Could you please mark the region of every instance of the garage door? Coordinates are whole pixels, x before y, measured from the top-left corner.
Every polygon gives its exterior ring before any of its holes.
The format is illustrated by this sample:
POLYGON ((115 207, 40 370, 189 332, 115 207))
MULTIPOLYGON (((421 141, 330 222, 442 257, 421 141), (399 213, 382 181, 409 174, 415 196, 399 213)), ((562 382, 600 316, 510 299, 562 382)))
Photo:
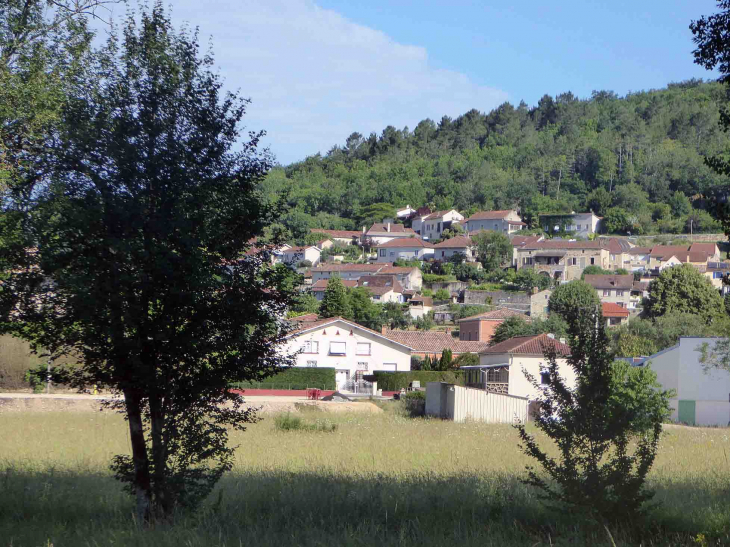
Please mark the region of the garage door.
POLYGON ((396 363, 383 363, 381 366, 380 370, 389 371, 396 371, 397 367, 396 363))
POLYGON ((696 405, 694 400, 679 400, 678 405, 678 422, 690 425, 694 425, 696 417, 695 416, 696 405))

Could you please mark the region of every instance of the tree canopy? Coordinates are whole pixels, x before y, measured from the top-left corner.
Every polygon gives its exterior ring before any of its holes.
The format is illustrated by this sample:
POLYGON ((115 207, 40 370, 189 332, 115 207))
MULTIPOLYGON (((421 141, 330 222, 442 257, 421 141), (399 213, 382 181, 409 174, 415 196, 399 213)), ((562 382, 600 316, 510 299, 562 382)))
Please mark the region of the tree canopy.
POLYGON ((575 280, 568 283, 560 285, 552 293, 549 300, 549 306, 550 314, 556 314, 562 317, 568 324, 572 324, 582 314, 587 313, 592 314, 596 309, 600 308, 600 300, 595 289, 592 286, 581 280, 575 280))
POLYGON ((710 323, 714 320, 724 315, 724 303, 718 291, 705 276, 690 264, 682 264, 662 271, 658 278, 652 281, 649 286, 649 296, 644 301, 644 316, 651 318, 660 317, 668 313, 683 312, 700 316, 705 322, 710 323))
POLYGON ((249 101, 224 92, 210 53, 200 57, 196 35, 173 30, 160 2, 125 21, 121 39, 114 32, 105 47, 84 59, 67 88, 54 140, 46 139, 53 161, 43 177, 23 177, 4 201, 3 218, 19 218, 22 222, 2 224, 0 251, 5 267, 0 299, 3 329, 46 349, 52 358, 65 354, 77 355, 80 365, 66 371, 69 384, 80 388, 93 384, 122 393, 124 399, 111 403, 127 414, 132 455, 118 455, 112 464, 116 474, 136 497, 139 523, 198 504, 232 463, 233 449, 227 445, 228 427, 243 430, 256 414, 244 408, 241 396, 228 390, 230 382, 262 379, 292 362, 277 349, 288 329, 283 318, 291 296, 279 269, 268 267, 268 251, 250 254, 249 240, 259 235, 274 213, 255 191, 270 167, 270 158, 255 151, 260 133, 241 143, 240 124, 249 101))

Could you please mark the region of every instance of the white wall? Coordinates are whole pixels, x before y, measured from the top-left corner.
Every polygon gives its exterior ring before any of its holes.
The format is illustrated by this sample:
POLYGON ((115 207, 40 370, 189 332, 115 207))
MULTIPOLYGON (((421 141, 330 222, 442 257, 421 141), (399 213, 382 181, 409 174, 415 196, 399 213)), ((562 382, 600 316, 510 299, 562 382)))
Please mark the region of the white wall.
POLYGON ((399 259, 408 260, 416 259, 420 261, 433 256, 433 249, 418 247, 385 247, 387 248, 377 249, 377 263, 388 263, 393 262, 399 259), (384 250, 386 256, 382 256, 384 250))
MULTIPOLYGON (((541 393, 529 381, 523 372, 523 368, 540 382, 540 372, 543 366, 547 367, 548 363, 544 356, 497 354, 480 354, 480 365, 490 365, 509 364, 509 384, 508 391, 509 395, 534 399, 541 393)), ((558 359, 559 372, 568 387, 573 388, 576 382, 576 376, 574 371, 567 363, 567 359, 558 359)))
POLYGON ((713 401, 728 402, 730 395, 730 372, 716 369, 704 372, 702 363, 698 362, 702 356, 697 347, 706 342, 711 350, 717 339, 711 338, 681 338, 679 348, 679 388, 676 395, 680 400, 713 401))
POLYGON ((334 271, 320 271, 312 270, 312 282, 313 284, 320 280, 327 280, 334 276, 338 276, 344 280, 357 280, 364 276, 373 275, 375 272, 368 271, 352 270, 334 271))
POLYGON ((493 393, 478 389, 461 387, 450 384, 431 382, 426 385, 426 414, 460 422, 471 420, 481 421, 489 423, 525 423, 528 418, 528 399, 493 393))
POLYGON ((645 366, 648 366, 656 373, 658 382, 662 385, 665 390, 671 390, 678 391, 679 379, 679 347, 670 348, 651 357, 645 366))
POLYGON ((457 254, 461 254, 468 258, 472 258, 472 252, 470 248, 466 247, 464 248, 448 248, 434 249, 434 254, 433 256, 435 260, 447 260, 457 254))
POLYGON ((367 363, 367 373, 377 370, 394 370, 388 364, 395 364, 395 371, 410 371, 411 352, 408 348, 404 347, 376 334, 343 321, 337 321, 299 335, 295 335, 285 346, 285 352, 290 353, 297 352, 307 340, 319 343, 318 352, 314 354, 299 353, 296 357, 296 366, 307 367, 307 361, 316 361, 316 367, 327 367, 343 370, 348 370, 352 379, 357 369, 359 362, 367 363), (346 348, 346 355, 330 355, 330 342, 345 342, 346 348), (370 343, 371 355, 356 355, 357 342, 370 343))

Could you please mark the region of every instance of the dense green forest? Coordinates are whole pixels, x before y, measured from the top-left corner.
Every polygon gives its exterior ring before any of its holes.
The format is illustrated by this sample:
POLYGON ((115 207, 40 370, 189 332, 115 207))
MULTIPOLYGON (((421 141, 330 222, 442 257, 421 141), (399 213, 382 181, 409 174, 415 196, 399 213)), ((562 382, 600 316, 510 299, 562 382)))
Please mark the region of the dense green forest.
POLYGON ((523 219, 532 227, 537 227, 537 214, 591 210, 604 217, 611 233, 683 233, 691 228, 696 232, 718 232, 722 230, 706 207, 708 195, 727 191, 728 179, 705 166, 704 158, 727 150, 730 139, 718 125, 720 108, 726 101, 726 90, 720 83, 692 80, 668 85, 665 89, 631 93, 622 98, 609 91, 594 92, 589 99, 579 99, 569 92, 552 97, 545 95, 534 108, 506 103, 486 114, 473 110, 455 119, 444 117, 437 123, 426 118, 414 130, 386 127, 381 135, 353 133, 342 146, 334 146, 325 156, 317 155, 285 167, 274 167, 261 187, 271 201, 282 196, 290 208, 280 219, 294 238, 302 238, 309 228, 356 229, 391 213, 394 207, 429 204, 438 209, 455 207, 466 214, 479 210, 521 208, 523 219))

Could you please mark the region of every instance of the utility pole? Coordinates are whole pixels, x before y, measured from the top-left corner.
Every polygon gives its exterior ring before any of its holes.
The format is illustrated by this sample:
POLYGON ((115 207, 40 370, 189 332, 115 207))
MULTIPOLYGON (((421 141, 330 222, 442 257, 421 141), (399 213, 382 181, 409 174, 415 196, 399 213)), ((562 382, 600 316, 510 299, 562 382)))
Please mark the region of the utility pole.
POLYGON ((51 380, 51 362, 50 358, 47 362, 47 394, 50 394, 51 380))

